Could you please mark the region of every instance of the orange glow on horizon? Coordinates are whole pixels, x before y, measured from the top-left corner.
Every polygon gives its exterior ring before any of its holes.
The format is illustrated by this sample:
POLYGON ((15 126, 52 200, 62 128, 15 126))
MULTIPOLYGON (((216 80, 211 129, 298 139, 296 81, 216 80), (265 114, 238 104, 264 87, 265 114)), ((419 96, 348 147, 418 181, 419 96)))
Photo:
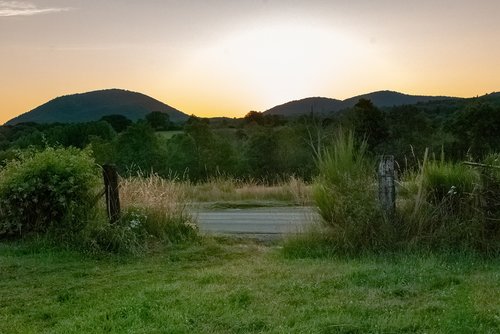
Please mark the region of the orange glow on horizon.
POLYGON ((417 2, 385 1, 376 3, 366 0, 351 2, 312 0, 305 2, 270 1, 254 2, 222 0, 209 4, 202 0, 163 2, 126 2, 111 0, 105 2, 72 1, 72 7, 68 9, 64 0, 52 0, 50 10, 39 4, 31 6, 29 13, 21 6, 7 16, 1 14, 6 2, 0 1, 0 124, 59 96, 109 88, 121 88, 146 94, 185 113, 205 117, 241 117, 251 110, 263 111, 289 101, 314 96, 342 99, 379 90, 391 90, 414 95, 435 95, 471 97, 500 90, 500 46, 498 42, 500 2, 483 0, 475 2, 456 1, 453 5, 427 0, 417 2))

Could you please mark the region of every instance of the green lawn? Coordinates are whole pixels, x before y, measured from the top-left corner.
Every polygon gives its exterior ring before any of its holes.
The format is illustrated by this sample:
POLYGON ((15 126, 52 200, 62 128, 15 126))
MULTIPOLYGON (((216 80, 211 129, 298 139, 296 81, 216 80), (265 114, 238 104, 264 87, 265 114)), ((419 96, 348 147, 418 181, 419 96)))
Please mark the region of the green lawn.
POLYGON ((312 259, 286 259, 278 246, 267 246, 246 242, 229 242, 207 240, 198 245, 170 248, 139 258, 108 257, 103 259, 87 258, 75 253, 51 250, 38 251, 32 247, 13 244, 0 244, 0 333, 240 333, 500 333, 500 260, 485 260, 474 256, 403 255, 312 259))

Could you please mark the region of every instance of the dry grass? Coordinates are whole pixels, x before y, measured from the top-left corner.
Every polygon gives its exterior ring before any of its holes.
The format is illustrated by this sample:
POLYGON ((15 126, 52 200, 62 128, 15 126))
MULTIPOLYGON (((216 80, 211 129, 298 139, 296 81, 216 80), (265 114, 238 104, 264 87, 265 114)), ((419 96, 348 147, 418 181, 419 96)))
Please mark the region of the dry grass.
POLYGON ((184 183, 187 196, 192 202, 208 202, 231 201, 247 201, 251 200, 262 201, 278 201, 285 202, 296 205, 306 205, 311 203, 311 186, 305 183, 303 180, 293 177, 276 185, 265 185, 255 180, 243 181, 238 179, 223 177, 218 177, 201 184, 196 184, 184 183))
POLYGON ((170 242, 180 242, 195 239, 197 234, 197 226, 191 215, 187 210, 188 200, 186 196, 186 188, 180 183, 166 180, 154 174, 147 177, 139 176, 122 180, 121 185, 121 198, 125 213, 123 219, 133 225, 137 224, 142 225, 146 232, 150 235, 162 240, 166 240, 170 242))
POLYGON ((182 183, 167 180, 153 174, 147 177, 140 176, 122 179, 120 183, 120 192, 121 202, 124 209, 133 208, 157 209, 170 214, 182 213, 185 209, 188 200, 186 188, 182 183))

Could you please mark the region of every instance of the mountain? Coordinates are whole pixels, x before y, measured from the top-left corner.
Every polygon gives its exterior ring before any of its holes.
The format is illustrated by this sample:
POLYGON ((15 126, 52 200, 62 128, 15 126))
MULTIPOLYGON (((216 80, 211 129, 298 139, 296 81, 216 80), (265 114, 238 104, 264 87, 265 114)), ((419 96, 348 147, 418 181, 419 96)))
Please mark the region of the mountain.
POLYGON ((108 89, 58 97, 34 109, 7 122, 6 125, 12 125, 25 122, 48 123, 73 123, 93 121, 97 120, 106 115, 118 114, 125 116, 133 121, 144 118, 145 115, 153 111, 159 111, 167 113, 172 121, 176 122, 185 120, 189 117, 180 111, 144 94, 120 89, 108 89))
POLYGON ((377 107, 387 107, 403 105, 408 105, 432 101, 456 99, 452 97, 438 96, 427 96, 409 95, 397 92, 389 91, 379 91, 357 96, 343 100, 339 100, 322 97, 312 97, 294 101, 279 105, 265 111, 264 114, 271 114, 287 116, 297 116, 302 114, 306 114, 312 111, 315 113, 324 113, 335 112, 352 107, 362 98, 371 100, 377 107))
POLYGON ((431 101, 443 100, 456 99, 452 97, 440 96, 430 96, 410 95, 392 91, 385 91, 379 91, 357 96, 344 100, 343 99, 344 108, 352 107, 361 99, 368 99, 372 101, 372 103, 378 107, 388 107, 404 105, 410 105, 419 103, 423 103, 431 101))
POLYGON ((309 113, 312 111, 315 113, 327 113, 333 111, 337 111, 343 109, 343 101, 329 98, 321 97, 311 97, 303 99, 293 101, 280 105, 276 106, 264 112, 264 114, 278 115, 289 116, 297 116, 309 113))

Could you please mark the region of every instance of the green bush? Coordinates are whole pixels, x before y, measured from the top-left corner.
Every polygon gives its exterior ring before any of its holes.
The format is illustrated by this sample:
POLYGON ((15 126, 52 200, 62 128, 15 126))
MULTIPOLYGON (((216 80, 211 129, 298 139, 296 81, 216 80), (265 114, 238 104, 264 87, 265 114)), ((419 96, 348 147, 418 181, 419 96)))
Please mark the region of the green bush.
POLYGON ((319 175, 315 181, 313 195, 325 224, 333 229, 332 234, 337 248, 355 252, 367 250, 373 250, 383 248, 388 242, 389 234, 388 225, 384 218, 377 202, 375 166, 371 159, 367 156, 367 146, 365 141, 357 145, 352 132, 345 133, 341 131, 335 139, 332 147, 324 152, 318 161, 319 175))
POLYGON ((426 156, 418 172, 412 172, 404 175, 402 185, 404 190, 399 192, 398 211, 401 233, 400 238, 403 243, 411 248, 422 247, 430 249, 461 250, 474 250, 490 252, 497 252, 499 248, 498 211, 492 214, 492 210, 500 204, 497 194, 500 187, 491 173, 459 163, 446 162, 443 158, 439 161, 428 161, 426 156))
POLYGON ((13 235, 22 236, 32 233, 45 233, 50 232, 62 237, 72 235, 84 227, 93 211, 93 206, 96 196, 96 192, 99 179, 96 165, 87 150, 82 151, 74 148, 49 148, 40 152, 24 152, 15 160, 10 161, 0 172, 0 235, 13 235))

